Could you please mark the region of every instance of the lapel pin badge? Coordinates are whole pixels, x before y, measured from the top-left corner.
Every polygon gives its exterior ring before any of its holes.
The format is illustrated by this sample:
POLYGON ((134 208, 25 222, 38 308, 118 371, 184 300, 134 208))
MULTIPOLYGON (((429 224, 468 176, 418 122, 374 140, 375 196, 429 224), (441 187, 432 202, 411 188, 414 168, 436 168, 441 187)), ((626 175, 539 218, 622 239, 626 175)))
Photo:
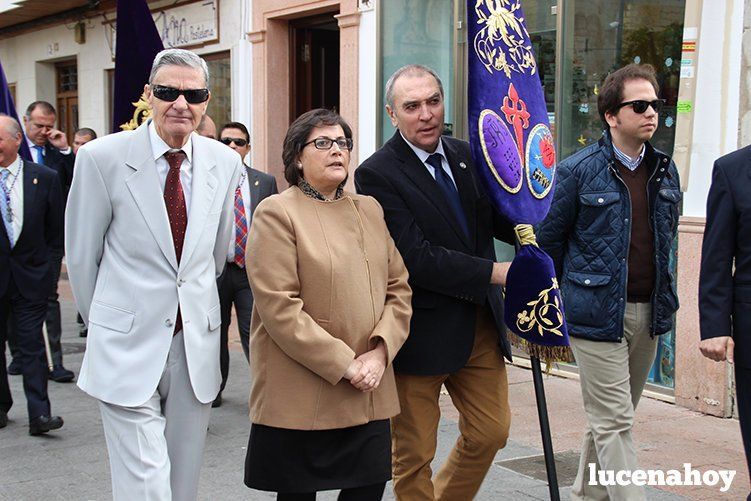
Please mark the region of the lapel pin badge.
POLYGON ((464 162, 460 162, 459 165, 461 169, 466 169, 467 167, 466 163, 464 162))
POLYGON ((36 184, 34 185, 38 184, 38 179, 36 178, 34 178, 32 182, 34 183, 32 184, 36 184))
POLYGON ((259 182, 257 179, 254 184, 256 186, 260 185, 259 184, 259 182))

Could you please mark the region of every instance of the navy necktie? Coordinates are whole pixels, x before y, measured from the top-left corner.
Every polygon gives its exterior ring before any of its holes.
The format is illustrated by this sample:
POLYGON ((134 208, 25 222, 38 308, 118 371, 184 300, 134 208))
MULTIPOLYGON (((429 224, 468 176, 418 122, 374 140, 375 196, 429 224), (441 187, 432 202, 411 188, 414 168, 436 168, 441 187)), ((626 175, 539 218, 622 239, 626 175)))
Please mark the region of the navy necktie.
POLYGON ((456 219, 466 236, 469 236, 469 230, 467 224, 466 218, 457 189, 448 173, 443 169, 442 165, 441 154, 435 153, 429 156, 425 162, 435 168, 435 180, 443 193, 456 219))
POLYGON ((37 163, 43 165, 45 165, 44 156, 44 147, 42 146, 34 145, 34 148, 37 152, 37 163))

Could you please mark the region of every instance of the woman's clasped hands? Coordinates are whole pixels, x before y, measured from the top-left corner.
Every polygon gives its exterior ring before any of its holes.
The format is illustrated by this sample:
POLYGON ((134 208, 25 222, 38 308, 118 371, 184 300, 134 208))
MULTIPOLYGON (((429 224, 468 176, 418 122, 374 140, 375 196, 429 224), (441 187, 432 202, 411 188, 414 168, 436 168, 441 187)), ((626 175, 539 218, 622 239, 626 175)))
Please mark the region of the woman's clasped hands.
POLYGON ((354 359, 343 376, 357 389, 363 392, 367 392, 375 390, 379 385, 385 369, 387 361, 387 357, 386 348, 381 340, 376 347, 354 359))

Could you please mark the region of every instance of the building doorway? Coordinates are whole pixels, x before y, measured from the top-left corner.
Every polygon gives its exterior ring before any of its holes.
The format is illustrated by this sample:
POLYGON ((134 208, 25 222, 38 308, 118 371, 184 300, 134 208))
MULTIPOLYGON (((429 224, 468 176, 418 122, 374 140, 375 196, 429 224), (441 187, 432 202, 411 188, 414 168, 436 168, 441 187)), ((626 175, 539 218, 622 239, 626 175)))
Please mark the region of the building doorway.
POLYGON ((56 73, 57 115, 57 125, 59 129, 65 133, 69 144, 72 144, 74 134, 78 127, 78 85, 77 64, 74 60, 57 63, 55 66, 56 73))
POLYGON ((290 123, 304 112, 317 108, 323 108, 340 110, 339 102, 340 90, 340 34, 337 21, 334 17, 335 12, 295 20, 289 23, 290 35, 290 123))

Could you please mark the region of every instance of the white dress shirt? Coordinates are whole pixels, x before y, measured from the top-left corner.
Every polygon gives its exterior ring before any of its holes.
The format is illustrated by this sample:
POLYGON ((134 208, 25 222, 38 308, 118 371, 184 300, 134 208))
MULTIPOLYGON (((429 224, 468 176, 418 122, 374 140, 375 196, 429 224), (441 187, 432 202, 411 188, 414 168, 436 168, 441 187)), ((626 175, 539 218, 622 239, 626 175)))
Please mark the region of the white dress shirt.
MULTIPOLYGON (((20 235, 23 228, 24 200, 23 179, 23 165, 21 157, 17 156, 16 160, 7 168, 10 173, 6 181, 7 188, 12 188, 10 192, 10 207, 13 217, 12 221, 13 237, 14 243, 18 241, 20 235)), ((0 192, 0 196, 4 196, 4 192, 0 192)), ((0 170, 4 170, 1 166, 0 170)))
MULTIPOLYGON (((432 153, 427 152, 414 145, 402 135, 402 137, 409 146, 423 163, 434 180, 436 176, 434 167, 426 162, 428 158, 432 153)), ((456 183, 446 157, 442 142, 440 138, 438 144, 434 153, 440 154, 441 158, 441 164, 444 171, 448 174, 457 190, 456 183)))
MULTIPOLYGON (((240 184, 241 194, 243 201, 243 207, 245 215, 247 228, 249 230, 251 222, 250 217, 251 198, 250 196, 248 174, 246 169, 241 176, 240 184)), ((228 263, 234 263, 235 257, 235 249, 236 227, 234 220, 234 210, 233 215, 232 235, 228 251, 227 260, 228 263)), ((233 192, 233 194, 236 190, 236 186, 233 192)))
MULTIPOLYGON (((153 156, 160 182, 160 187, 163 193, 165 187, 167 175, 169 171, 169 164, 164 156, 165 152, 173 150, 157 133, 152 119, 148 125, 153 156)), ((190 135, 188 140, 180 149, 186 154, 186 158, 182 162, 180 170, 180 179, 186 205, 186 213, 189 217, 190 209, 192 174, 192 138, 190 135)))
MULTIPOLYGON (((46 151, 43 145, 41 153, 36 148, 36 145, 26 136, 25 136, 28 147, 33 157, 35 163, 44 165, 43 157, 46 155, 46 151), (40 153, 43 158, 39 158, 40 153)), ((72 148, 70 146, 64 150, 58 150, 61 154, 66 155, 70 154, 72 152, 72 148)))
POLYGON ((643 144, 640 153, 636 158, 632 158, 623 152, 614 144, 613 145, 614 153, 617 160, 618 160, 631 171, 635 171, 642 162, 645 154, 646 149, 643 144))

